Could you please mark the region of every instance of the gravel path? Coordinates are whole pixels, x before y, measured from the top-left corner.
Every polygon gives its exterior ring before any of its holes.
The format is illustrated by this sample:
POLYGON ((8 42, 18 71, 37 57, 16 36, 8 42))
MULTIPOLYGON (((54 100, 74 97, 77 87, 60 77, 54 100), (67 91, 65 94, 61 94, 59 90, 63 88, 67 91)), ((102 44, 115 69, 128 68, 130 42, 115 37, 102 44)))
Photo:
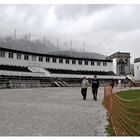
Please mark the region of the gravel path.
POLYGON ((106 136, 105 129, 105 125, 107 124, 106 117, 106 112, 102 104, 103 98, 103 88, 99 88, 98 97, 98 101, 93 101, 91 91, 90 87, 88 90, 87 101, 82 100, 80 92, 80 88, 45 88, 23 89, 1 89, 0 92, 0 135, 3 136, 106 136))

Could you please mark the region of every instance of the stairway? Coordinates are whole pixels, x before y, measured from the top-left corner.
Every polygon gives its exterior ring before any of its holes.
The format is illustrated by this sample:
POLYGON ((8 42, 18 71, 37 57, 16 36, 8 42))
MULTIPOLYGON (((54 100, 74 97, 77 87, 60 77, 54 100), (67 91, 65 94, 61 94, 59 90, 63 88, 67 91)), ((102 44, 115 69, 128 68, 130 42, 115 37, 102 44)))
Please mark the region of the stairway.
POLYGON ((135 79, 133 75, 126 75, 126 79, 127 77, 130 81, 135 82, 135 79))
POLYGON ((39 66, 33 66, 29 65, 28 68, 31 72, 36 73, 42 73, 46 75, 47 76, 51 75, 49 74, 51 73, 44 68, 39 66))

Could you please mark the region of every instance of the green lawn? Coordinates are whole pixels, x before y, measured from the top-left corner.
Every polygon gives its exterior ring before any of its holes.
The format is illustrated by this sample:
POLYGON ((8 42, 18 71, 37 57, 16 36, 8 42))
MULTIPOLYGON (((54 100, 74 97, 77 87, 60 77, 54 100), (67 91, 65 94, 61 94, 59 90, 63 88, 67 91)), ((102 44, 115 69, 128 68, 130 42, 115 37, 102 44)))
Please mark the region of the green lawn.
POLYGON ((109 121, 109 117, 108 115, 107 122, 108 120, 108 125, 106 125, 105 129, 107 130, 105 131, 107 134, 107 136, 116 136, 115 131, 114 133, 113 127, 110 120, 109 121))
POLYGON ((134 100, 132 99, 140 98, 140 90, 130 90, 126 91, 122 91, 116 94, 120 96, 118 97, 120 97, 127 100, 134 100))
MULTIPOLYGON (((124 120, 129 122, 127 123, 129 124, 131 124, 129 125, 135 128, 140 132, 140 124, 138 123, 137 124, 132 122, 133 121, 129 121, 132 120, 138 122, 139 122, 140 120, 140 90, 130 90, 128 91, 122 91, 116 94, 121 98, 124 99, 126 99, 123 101, 122 99, 121 103, 126 105, 130 108, 126 108, 123 106, 121 106, 120 111, 124 116, 128 116, 125 118, 129 118, 124 120), (134 115, 127 114, 126 112, 122 111, 121 110, 122 107, 124 110, 133 114, 139 114, 139 115, 134 116, 134 115), (127 100, 129 101, 124 101, 126 100, 127 100)), ((129 130, 131 131, 130 127, 129 130)))
MULTIPOLYGON (((121 98, 125 100, 117 99, 116 101, 112 101, 115 103, 120 102, 119 106, 118 104, 119 112, 123 115, 122 117, 126 116, 125 117, 127 118, 124 118, 127 123, 134 128, 136 128, 140 133, 140 124, 138 123, 136 124, 131 121, 130 120, 130 119, 134 121, 139 122, 140 120, 140 115, 139 115, 134 116, 126 113, 129 112, 133 114, 140 114, 140 90, 130 90, 126 91, 122 91, 117 93, 117 95, 121 98), (123 105, 126 105, 127 106, 131 108, 127 108, 123 105), (126 112, 123 111, 123 110, 128 111, 126 112)), ((107 127, 106 128, 107 131, 109 136, 115 136, 113 129, 111 125, 110 120, 109 123, 107 127)), ((129 127, 130 132, 131 131, 135 134, 134 130, 133 129, 129 127)), ((128 128, 128 126, 126 125, 124 126, 128 128)), ((137 132, 136 135, 138 135, 137 132)), ((121 120, 120 118, 119 120, 121 120)))

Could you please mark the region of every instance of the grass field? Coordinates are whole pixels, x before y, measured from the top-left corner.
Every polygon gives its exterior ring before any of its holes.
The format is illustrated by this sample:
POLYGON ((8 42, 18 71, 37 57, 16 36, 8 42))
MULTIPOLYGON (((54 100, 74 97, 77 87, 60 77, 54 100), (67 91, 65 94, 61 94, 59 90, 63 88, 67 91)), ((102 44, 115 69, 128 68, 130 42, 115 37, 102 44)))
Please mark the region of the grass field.
MULTIPOLYGON (((121 106, 117 108, 119 108, 118 113, 120 113, 121 117, 120 119, 123 118, 124 118, 124 119, 127 124, 126 123, 125 127, 128 127, 130 131, 134 134, 138 135, 138 134, 134 129, 134 128, 138 130, 140 135, 140 122, 139 124, 140 120, 140 90, 131 90, 127 91, 122 91, 116 94, 122 99, 116 99, 118 100, 117 102, 121 104, 117 106, 121 106)), ((123 122, 122 123, 123 125, 123 122)))
MULTIPOLYGON (((139 136, 140 134, 140 103, 140 90, 129 90, 127 91, 122 91, 117 93, 117 96, 113 96, 112 100, 113 106, 116 106, 115 109, 117 112, 113 112, 116 113, 113 115, 118 115, 119 113, 119 118, 118 116, 117 121, 119 121, 123 128, 126 128, 128 133, 127 132, 128 136, 130 132, 130 136, 133 132, 134 135, 139 136), (137 129, 138 130, 137 132, 133 129, 137 129), (117 107, 117 110, 116 109, 117 107)), ((111 136, 115 136, 112 126, 109 120, 109 124, 106 129, 109 135, 111 136)))
POLYGON ((140 113, 140 90, 130 90, 128 91, 124 91, 117 93, 118 96, 123 99, 127 100, 129 101, 124 102, 126 101, 123 102, 122 100, 122 102, 130 107, 136 107, 132 109, 129 109, 127 110, 131 112, 134 113, 132 112, 136 113, 140 113))
POLYGON ((119 98, 120 97, 127 100, 132 100, 138 98, 140 98, 140 90, 131 90, 127 91, 122 91, 117 94, 118 96, 119 94, 119 98))

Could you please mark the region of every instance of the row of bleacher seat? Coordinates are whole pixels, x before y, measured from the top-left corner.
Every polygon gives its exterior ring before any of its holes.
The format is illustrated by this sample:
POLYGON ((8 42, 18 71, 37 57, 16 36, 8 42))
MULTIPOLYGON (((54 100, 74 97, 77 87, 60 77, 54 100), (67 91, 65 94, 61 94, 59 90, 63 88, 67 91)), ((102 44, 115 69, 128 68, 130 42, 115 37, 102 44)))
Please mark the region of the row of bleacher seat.
POLYGON ((28 68, 28 67, 17 66, 5 65, 0 65, 0 70, 11 71, 25 72, 31 72, 28 68))
MULTIPOLYGON (((58 69, 46 68, 46 70, 50 71, 48 72, 55 74, 53 73, 58 74, 72 74, 87 75, 116 75, 111 71, 107 72, 103 71, 89 71, 75 70, 58 69)), ((26 72, 32 72, 27 68, 29 67, 18 66, 4 65, 0 65, 0 70, 4 70, 7 71, 5 70, 11 71, 26 72)))
POLYGON ((86 75, 116 75, 111 71, 107 72, 103 71, 89 71, 75 70, 71 70, 57 69, 46 68, 46 71, 47 69, 50 73, 61 74, 73 74, 86 75))

